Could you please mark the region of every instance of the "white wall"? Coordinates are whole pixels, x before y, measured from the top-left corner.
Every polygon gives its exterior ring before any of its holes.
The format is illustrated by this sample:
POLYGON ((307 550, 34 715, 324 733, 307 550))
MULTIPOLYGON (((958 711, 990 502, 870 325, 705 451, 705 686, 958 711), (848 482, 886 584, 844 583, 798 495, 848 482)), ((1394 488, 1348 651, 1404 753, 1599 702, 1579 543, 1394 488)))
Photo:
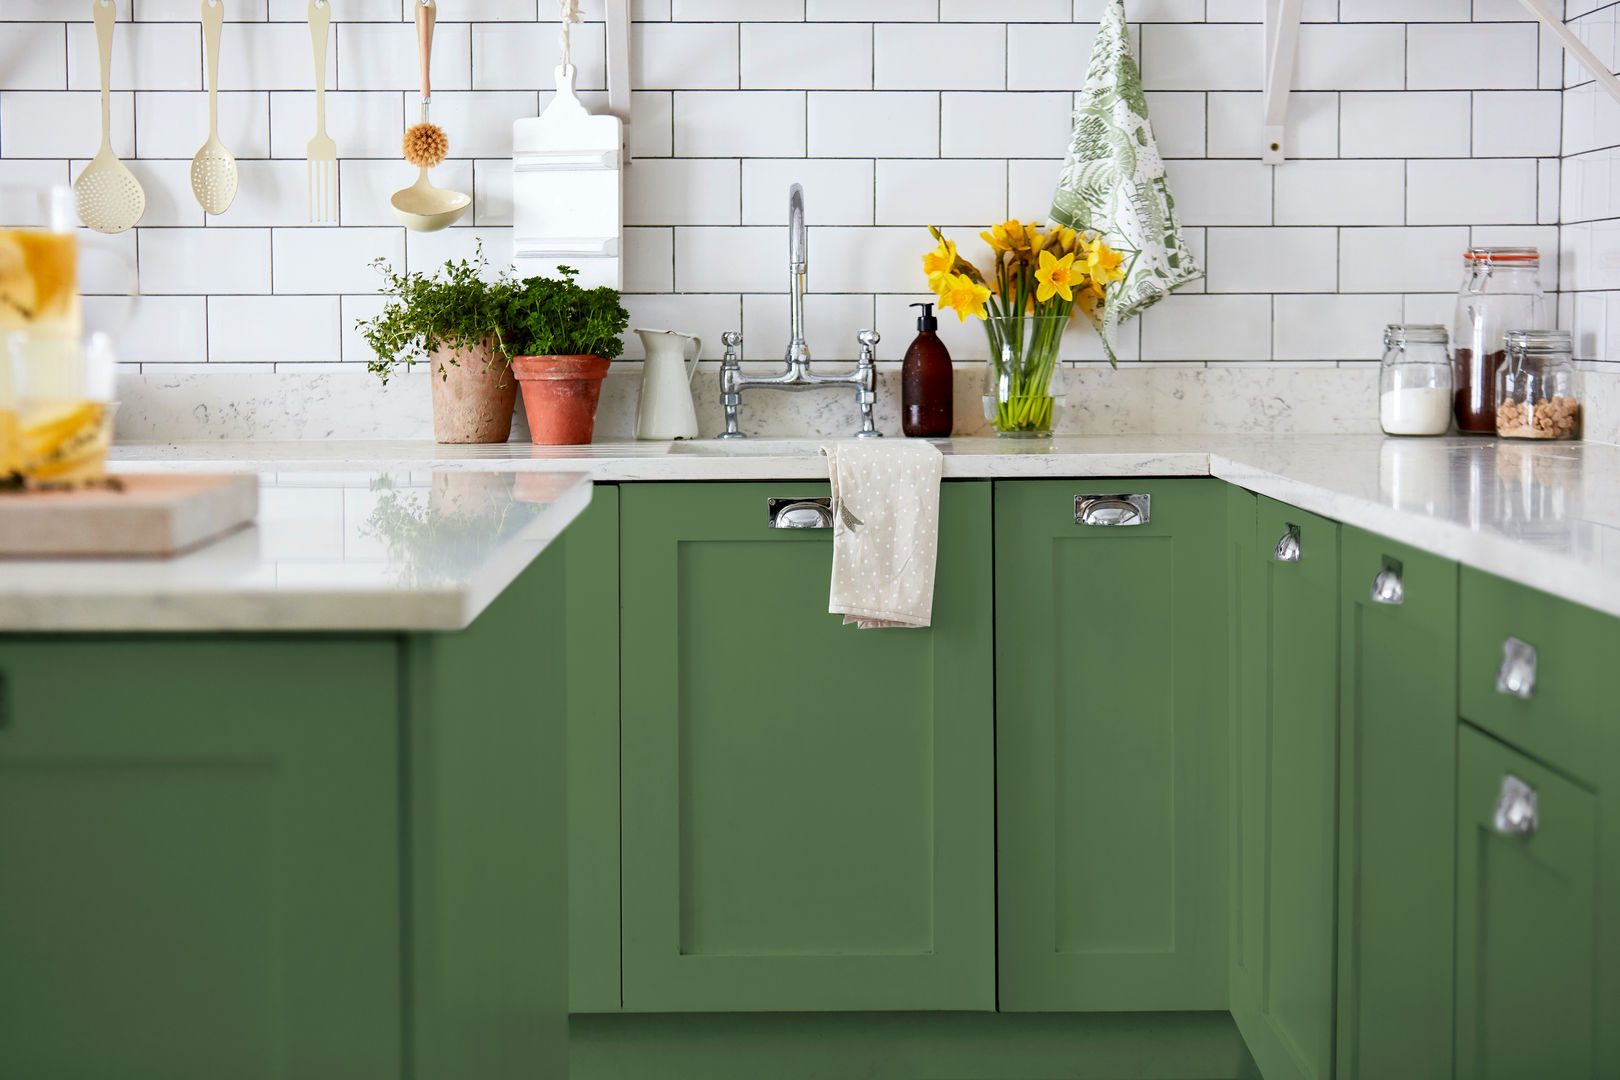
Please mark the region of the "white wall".
MULTIPOLYGON (((743 328, 750 358, 779 355, 785 340, 785 213, 788 182, 804 182, 812 231, 809 321, 816 355, 849 357, 856 328, 876 324, 892 360, 907 342, 931 221, 976 250, 976 232, 1003 216, 1044 217, 1091 40, 1097 0, 645 0, 636 5, 633 152, 627 179, 627 301, 635 325, 667 325, 703 333, 714 357, 722 329, 743 328)), ((1122 356, 1149 362, 1371 361, 1386 321, 1449 321, 1464 248, 1471 243, 1533 243, 1547 254, 1547 288, 1559 287, 1560 155, 1583 147, 1560 135, 1560 54, 1515 0, 1307 0, 1287 165, 1258 163, 1263 0, 1127 0, 1158 134, 1180 209, 1209 277, 1125 330, 1122 356)), ((449 131, 452 156, 434 180, 475 194, 475 213, 441 234, 407 233, 392 221, 386 196, 413 176, 397 157, 399 131, 414 115, 415 50, 408 0, 337 0, 328 78, 330 126, 342 156, 340 224, 307 225, 303 151, 313 126, 310 53, 302 0, 229 0, 222 59, 221 138, 240 160, 241 189, 229 213, 207 221, 188 191, 188 161, 207 133, 196 0, 132 0, 120 0, 113 94, 114 143, 149 192, 142 226, 117 238, 138 261, 145 306, 124 355, 145 365, 325 365, 366 359, 352 322, 378 308, 369 260, 379 255, 421 270, 468 251, 478 236, 501 259, 510 249, 509 123, 544 106, 557 51, 553 0, 440 0, 433 117, 449 131)), ((71 180, 97 146, 96 59, 89 0, 0 0, 0 185, 71 180)), ((584 87, 604 86, 602 24, 579 28, 575 47, 584 87)), ((1580 288, 1612 283, 1576 249, 1561 262, 1580 288)), ((958 360, 983 354, 980 333, 947 322, 958 360)), ((1089 331, 1071 334, 1073 359, 1099 355, 1089 331)), ((1564 208, 1565 237, 1579 242, 1584 227, 1564 208)), ((1614 218, 1608 188, 1591 215, 1614 218)), ((1605 114, 1605 131, 1620 132, 1620 111, 1605 114)))
MULTIPOLYGON (((1598 88, 1591 76, 1571 60, 1566 65, 1566 89, 1563 101, 1563 154, 1560 203, 1562 276, 1559 324, 1572 330, 1578 358, 1620 362, 1620 107, 1598 88)), ((1620 42, 1616 38, 1620 4, 1595 0, 1567 0, 1567 15, 1582 38, 1613 69, 1620 66, 1620 42)))

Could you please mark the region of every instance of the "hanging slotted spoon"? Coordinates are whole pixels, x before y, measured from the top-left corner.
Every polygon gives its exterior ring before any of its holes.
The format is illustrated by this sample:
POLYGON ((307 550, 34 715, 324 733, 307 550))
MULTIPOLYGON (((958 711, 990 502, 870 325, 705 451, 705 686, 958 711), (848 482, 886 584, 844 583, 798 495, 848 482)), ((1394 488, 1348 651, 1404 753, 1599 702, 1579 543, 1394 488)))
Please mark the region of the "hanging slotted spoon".
POLYGON ((79 217, 86 226, 103 233, 118 233, 133 227, 144 213, 146 199, 143 188, 113 152, 110 137, 110 80, 111 50, 116 8, 115 0, 91 0, 98 44, 101 93, 101 143, 98 152, 73 183, 79 217))
POLYGON ((218 55, 223 15, 223 0, 202 0, 200 14, 203 27, 208 85, 210 128, 209 138, 192 159, 191 179, 194 195, 207 214, 216 215, 224 213, 233 201, 238 182, 236 160, 218 139, 217 108, 218 76, 218 55))

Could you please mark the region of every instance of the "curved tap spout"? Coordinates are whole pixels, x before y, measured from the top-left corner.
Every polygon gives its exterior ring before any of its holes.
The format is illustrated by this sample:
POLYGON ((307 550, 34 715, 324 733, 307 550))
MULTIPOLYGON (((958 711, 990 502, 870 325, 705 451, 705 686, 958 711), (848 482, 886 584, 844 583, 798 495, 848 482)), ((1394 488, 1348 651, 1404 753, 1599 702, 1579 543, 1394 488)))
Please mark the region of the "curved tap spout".
POLYGON ((798 368, 808 364, 810 358, 805 337, 804 298, 808 265, 807 244, 802 185, 795 183, 790 186, 789 207, 790 334, 786 358, 790 368, 798 368))

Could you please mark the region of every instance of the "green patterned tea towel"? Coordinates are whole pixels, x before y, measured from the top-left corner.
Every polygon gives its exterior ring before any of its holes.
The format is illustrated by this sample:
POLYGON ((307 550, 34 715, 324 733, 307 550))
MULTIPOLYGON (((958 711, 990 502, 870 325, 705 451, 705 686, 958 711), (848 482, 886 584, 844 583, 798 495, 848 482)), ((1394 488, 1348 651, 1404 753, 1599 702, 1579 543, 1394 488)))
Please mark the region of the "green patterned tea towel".
POLYGON ((1050 219, 1058 225, 1101 233, 1106 243, 1123 257, 1126 276, 1108 288, 1104 300, 1085 309, 1113 362, 1113 334, 1120 323, 1137 315, 1176 288, 1203 276, 1184 240, 1149 119, 1148 109, 1128 34, 1124 0, 1109 0, 1101 19, 1074 121, 1071 145, 1054 196, 1050 219))

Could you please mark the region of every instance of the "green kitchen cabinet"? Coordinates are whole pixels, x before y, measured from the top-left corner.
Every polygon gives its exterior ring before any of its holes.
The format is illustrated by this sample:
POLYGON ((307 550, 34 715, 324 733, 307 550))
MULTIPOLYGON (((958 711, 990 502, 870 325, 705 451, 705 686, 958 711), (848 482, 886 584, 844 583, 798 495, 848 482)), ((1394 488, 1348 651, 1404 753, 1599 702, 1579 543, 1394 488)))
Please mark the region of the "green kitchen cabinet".
POLYGON ((827 612, 832 530, 768 528, 767 499, 826 497, 825 482, 623 485, 621 489, 622 999, 626 1011, 988 1010, 994 1008, 993 691, 990 483, 945 482, 931 628, 858 630, 827 612))
POLYGON ((1339 525, 1264 497, 1246 519, 1229 521, 1229 529, 1249 531, 1232 544, 1240 554, 1233 568, 1241 645, 1231 765, 1235 841, 1233 855, 1234 930, 1231 943, 1231 1012, 1266 1080, 1328 1080, 1332 1075, 1337 800, 1339 525))
POLYGON ((999 1005, 1011 1011, 1225 1010, 1227 1006, 1227 777, 1226 662, 1225 485, 1209 478, 1112 482, 1081 479, 997 482, 995 489, 997 834, 999 1005), (1119 493, 1150 497, 1135 514, 1119 499, 1076 503, 1079 497, 1119 493))
POLYGON ((393 640, 296 637, 195 638, 155 635, 143 637, 0 637, 0 1075, 32 1080, 341 1077, 398 1079, 403 1066, 401 933, 400 694, 393 640))
POLYGON ((1341 640, 1339 898, 1337 1073, 1338 1080, 1429 1080, 1452 1075, 1455 770, 1454 752, 1457 709, 1458 567, 1452 562, 1351 527, 1341 528, 1341 640))
POLYGON ((1456 1075, 1474 1080, 1513 1080, 1531 1076, 1578 1080, 1613 1075, 1601 1065, 1601 1040, 1616 1020, 1598 1007, 1603 949, 1600 917, 1612 924, 1599 905, 1598 808, 1595 795, 1574 781, 1468 725, 1460 726, 1457 743, 1456 1075))

